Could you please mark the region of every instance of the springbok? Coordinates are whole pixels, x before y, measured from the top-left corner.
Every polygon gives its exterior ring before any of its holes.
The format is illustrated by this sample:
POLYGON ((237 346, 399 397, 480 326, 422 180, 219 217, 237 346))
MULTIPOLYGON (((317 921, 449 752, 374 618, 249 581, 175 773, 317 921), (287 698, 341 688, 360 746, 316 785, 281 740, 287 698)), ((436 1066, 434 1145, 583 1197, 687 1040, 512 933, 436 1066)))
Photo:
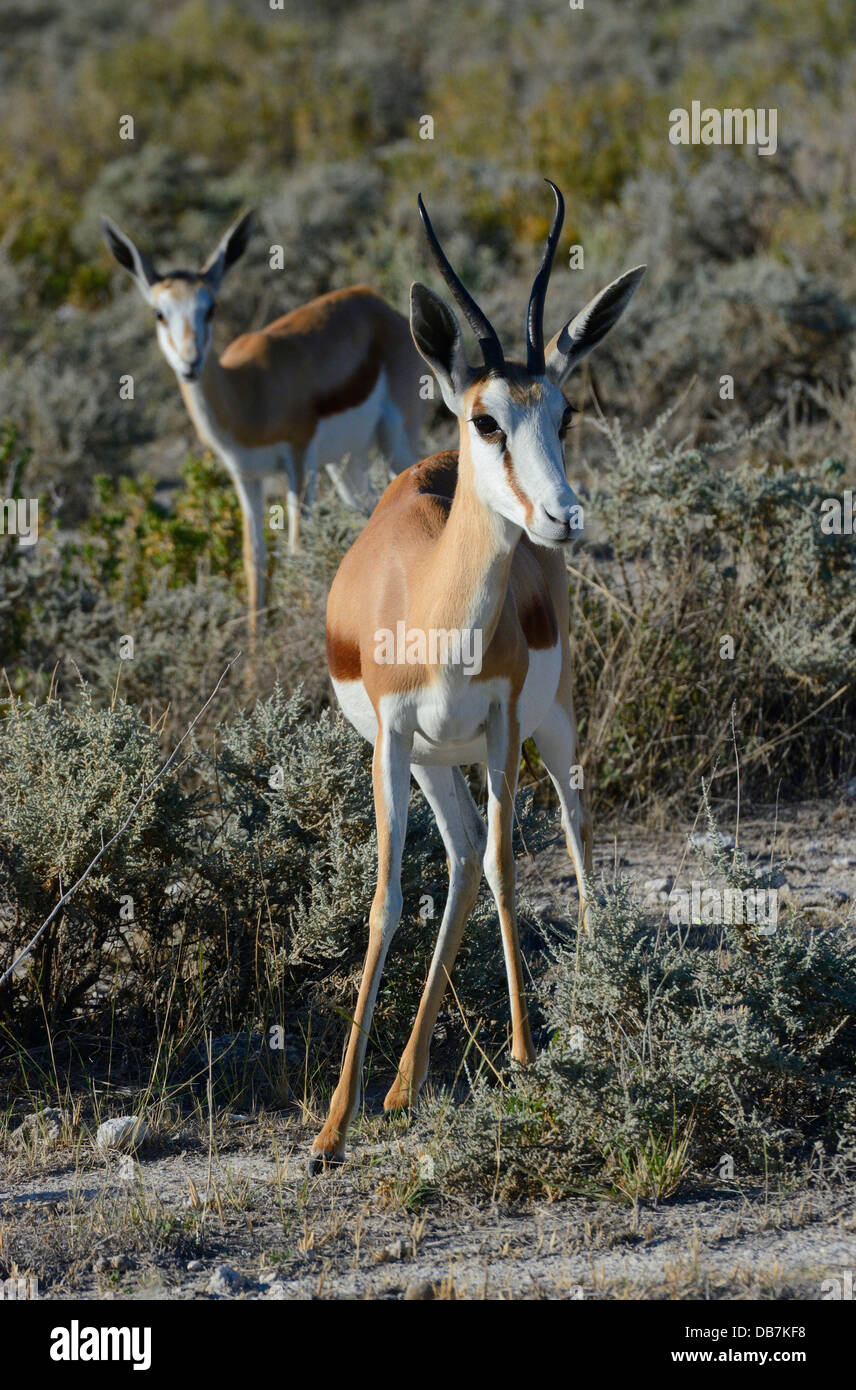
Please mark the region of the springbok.
POLYGON ((340 1081, 309 1161, 312 1173, 344 1158, 346 1131, 358 1102, 361 1069, 382 969, 402 911, 401 866, 411 771, 435 815, 448 858, 449 892, 416 1020, 384 1107, 391 1111, 411 1104, 426 1076, 431 1033, 484 869, 498 909, 511 1004, 513 1059, 524 1064, 533 1060, 515 912, 512 823, 522 741, 532 735, 558 795, 567 848, 575 869, 583 923, 588 905, 586 874, 591 872, 591 825, 576 785, 577 739, 571 681, 568 582, 563 550, 581 528, 582 512, 564 474, 563 439, 573 414, 560 388, 571 370, 620 318, 646 268, 632 269, 599 292, 544 348, 543 305, 564 214, 562 195, 551 182, 557 204, 544 255, 531 291, 526 322, 527 365, 505 359, 497 333, 446 260, 420 196, 419 209, 434 260, 480 343, 483 366, 468 366, 456 317, 438 295, 420 283, 411 286, 411 329, 418 351, 432 369, 446 405, 459 420, 459 450, 435 455, 411 467, 388 486, 366 527, 342 561, 329 594, 326 631, 329 668, 339 703, 350 722, 374 745, 373 784, 378 836, 378 881, 370 915, 369 944, 340 1081), (470 794, 460 766, 486 762, 488 796, 487 827, 470 794), (452 641, 450 633, 480 635, 481 661, 469 659, 480 642, 452 641))
POLYGON ((264 526, 264 477, 284 471, 287 476, 288 539, 291 552, 298 548, 300 504, 313 505, 320 465, 324 463, 346 505, 366 510, 368 451, 376 441, 388 460, 390 478, 416 460, 423 405, 418 387, 423 369, 412 343, 406 319, 365 285, 326 293, 258 330, 237 337, 219 358, 211 348, 213 315, 223 278, 247 248, 253 217, 249 212, 232 224, 200 271, 176 270, 158 274, 148 258, 110 218, 101 219, 105 242, 120 266, 131 274, 147 304, 154 308, 159 346, 176 375, 185 404, 200 440, 220 457, 236 488, 243 517, 243 547, 251 631, 263 604, 266 561, 264 526))

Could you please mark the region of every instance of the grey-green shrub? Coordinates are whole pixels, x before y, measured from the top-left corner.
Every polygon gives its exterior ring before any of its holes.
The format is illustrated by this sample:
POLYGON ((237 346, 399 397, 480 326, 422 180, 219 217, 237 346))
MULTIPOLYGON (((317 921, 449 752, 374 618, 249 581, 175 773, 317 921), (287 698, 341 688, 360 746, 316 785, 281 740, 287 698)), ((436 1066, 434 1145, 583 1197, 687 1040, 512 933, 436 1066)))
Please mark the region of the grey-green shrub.
MULTIPOLYGON (((618 1161, 631 1166, 651 1155, 686 1152, 685 1178, 706 1184, 718 1178, 724 1158, 732 1159, 728 1178, 751 1183, 807 1165, 817 1144, 833 1159, 851 1165, 856 1121, 856 943, 844 929, 815 930, 792 913, 781 917, 773 935, 760 934, 754 924, 678 927, 644 913, 627 883, 619 883, 595 912, 592 933, 556 947, 546 1010, 552 1041, 531 1070, 506 1074, 502 1086, 479 1079, 470 1105, 454 1110, 442 1103, 424 1116, 421 1133, 441 1139, 446 1181, 451 1186, 512 1197, 530 1194, 622 1191, 618 1161)), ((720 879, 733 887, 765 885, 738 855, 736 864, 719 855, 720 879)))
MULTIPOLYGON (((196 745, 144 803, 127 831, 73 897, 20 975, 3 989, 0 1005, 6 1041, 34 1042, 45 1034, 116 1025, 147 1054, 158 1031, 170 1040, 169 1051, 197 1047, 204 1035, 281 1027, 297 1037, 315 1018, 315 1064, 337 1060, 367 941, 367 922, 376 880, 376 850, 369 747, 339 715, 328 711, 312 719, 300 690, 286 695, 278 686, 267 700, 219 725, 206 747, 196 745)), ((13 701, 0 725, 0 968, 4 970, 122 819, 161 761, 158 731, 120 698, 99 709, 87 689, 71 707, 53 697, 32 705, 13 701)), ((405 904, 400 932, 392 950, 378 1008, 379 1064, 392 1070, 412 1023, 441 916, 446 884, 445 856, 427 806, 414 792, 403 880, 405 904)), ((493 909, 486 891, 473 915, 458 971, 458 989, 492 1046, 500 1046, 507 1027, 504 969, 493 909)), ((524 803, 520 812, 528 844, 538 844, 538 825, 524 803)))

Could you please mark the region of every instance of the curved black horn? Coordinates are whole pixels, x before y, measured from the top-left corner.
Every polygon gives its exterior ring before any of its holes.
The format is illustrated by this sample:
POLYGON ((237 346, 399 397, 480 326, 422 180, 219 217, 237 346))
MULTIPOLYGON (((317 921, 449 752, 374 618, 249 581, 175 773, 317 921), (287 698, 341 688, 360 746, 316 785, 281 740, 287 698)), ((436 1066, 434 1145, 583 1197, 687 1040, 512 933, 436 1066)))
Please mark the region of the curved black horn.
POLYGON ((441 273, 479 341, 485 366, 490 370, 501 372, 504 368, 504 356, 499 338, 486 316, 466 289, 450 264, 435 233, 420 193, 418 197, 418 206, 427 239, 434 258, 441 273))
POLYGON ((553 190, 557 202, 541 265, 533 283, 528 307, 526 329, 528 370, 531 374, 543 375, 545 371, 545 360, 543 320, 545 299, 555 253, 564 220, 564 199, 559 189, 550 179, 545 180, 553 190))

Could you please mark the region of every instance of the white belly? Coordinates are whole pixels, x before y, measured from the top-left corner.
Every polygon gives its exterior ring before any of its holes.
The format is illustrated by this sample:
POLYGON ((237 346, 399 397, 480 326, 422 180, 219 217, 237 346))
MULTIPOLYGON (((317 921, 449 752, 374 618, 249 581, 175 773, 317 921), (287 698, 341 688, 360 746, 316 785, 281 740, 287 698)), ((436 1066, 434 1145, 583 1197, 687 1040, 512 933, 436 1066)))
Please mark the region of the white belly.
MULTIPOLYGON (((382 719, 392 728, 412 735, 411 763, 460 766, 486 761, 485 722, 491 705, 508 699, 508 681, 504 677, 484 682, 463 678, 452 686, 442 683, 403 695, 385 696, 381 702, 382 719)), ((561 668, 561 651, 558 644, 549 650, 530 652, 529 667, 518 705, 522 741, 539 727, 554 701, 561 668)), ((362 681, 332 681, 342 711, 358 732, 372 744, 376 741, 378 724, 377 716, 362 681)))
MULTIPOLYGON (((387 384, 385 372, 381 369, 372 391, 360 404, 351 409, 320 419, 309 445, 310 457, 318 465, 338 462, 348 455, 364 456, 373 443, 378 423, 387 399, 387 384)), ((229 432, 218 424, 199 386, 194 386, 189 394, 192 417, 202 440, 219 455, 231 475, 268 476, 283 472, 290 460, 291 446, 284 441, 257 447, 239 444, 229 432)))

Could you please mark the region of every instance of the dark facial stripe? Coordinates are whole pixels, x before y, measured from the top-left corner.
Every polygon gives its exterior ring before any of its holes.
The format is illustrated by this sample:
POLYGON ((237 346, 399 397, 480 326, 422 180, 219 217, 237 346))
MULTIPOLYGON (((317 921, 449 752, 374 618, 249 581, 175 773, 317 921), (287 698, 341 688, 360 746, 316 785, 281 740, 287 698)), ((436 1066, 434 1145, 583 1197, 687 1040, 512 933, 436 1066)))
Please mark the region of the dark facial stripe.
POLYGON ((510 452, 506 449, 503 455, 503 463, 506 479, 513 495, 523 508, 527 524, 531 522, 533 511, 533 504, 520 486, 516 477, 510 452))

